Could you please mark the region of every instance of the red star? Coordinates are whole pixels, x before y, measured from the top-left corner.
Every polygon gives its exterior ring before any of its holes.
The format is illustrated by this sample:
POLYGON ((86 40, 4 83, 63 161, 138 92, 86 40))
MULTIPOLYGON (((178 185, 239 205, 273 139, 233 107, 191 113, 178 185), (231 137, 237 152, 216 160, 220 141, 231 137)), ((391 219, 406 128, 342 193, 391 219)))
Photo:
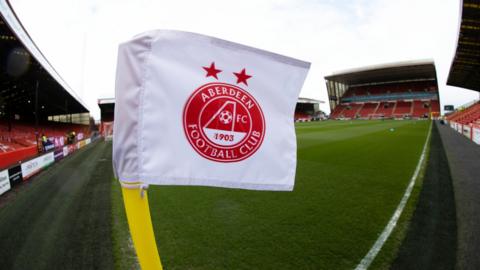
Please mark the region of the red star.
POLYGON ((210 66, 211 67, 203 67, 204 70, 207 71, 206 77, 212 76, 217 79, 218 79, 217 74, 223 71, 215 68, 215 64, 213 61, 210 66))
POLYGON ((242 83, 243 83, 248 86, 247 79, 251 78, 252 77, 251 75, 247 75, 245 71, 245 67, 240 73, 234 73, 236 72, 232 73, 237 77, 237 84, 242 83))

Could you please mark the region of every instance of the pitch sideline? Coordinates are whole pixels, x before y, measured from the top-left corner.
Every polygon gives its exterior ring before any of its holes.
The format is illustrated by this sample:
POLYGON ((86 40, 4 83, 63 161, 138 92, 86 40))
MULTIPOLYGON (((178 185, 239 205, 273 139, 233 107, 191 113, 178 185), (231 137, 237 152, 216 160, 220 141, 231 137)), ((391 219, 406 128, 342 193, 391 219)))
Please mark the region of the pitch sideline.
POLYGON ((424 163, 427 146, 430 139, 433 121, 431 121, 428 134, 426 139, 424 145, 419 161, 408 185, 403 196, 394 213, 386 226, 374 244, 369 251, 360 262, 356 267, 355 270, 366 270, 370 265, 376 257, 381 249, 388 239, 396 225, 399 219, 410 196, 419 174, 423 163, 424 163))

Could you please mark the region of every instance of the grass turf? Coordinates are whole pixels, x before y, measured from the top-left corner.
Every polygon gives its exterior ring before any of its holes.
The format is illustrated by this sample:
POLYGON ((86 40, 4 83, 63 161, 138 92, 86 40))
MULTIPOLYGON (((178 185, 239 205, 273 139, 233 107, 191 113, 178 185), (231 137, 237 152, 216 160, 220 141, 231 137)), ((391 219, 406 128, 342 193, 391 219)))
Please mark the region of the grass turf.
POLYGON ((150 187, 149 194, 153 222, 162 262, 166 269, 353 269, 372 245, 387 223, 401 198, 418 161, 427 133, 429 121, 351 121, 343 122, 331 121, 321 123, 303 123, 297 125, 298 153, 298 162, 295 188, 294 192, 266 192, 200 187, 150 187))
MULTIPOLYGON (((428 122, 398 121, 356 121, 348 122, 306 123, 297 125, 298 159, 296 184, 294 192, 266 192, 200 187, 151 187, 149 198, 161 258, 166 269, 351 269, 360 261, 384 227, 397 205, 414 170, 427 133, 428 122)), ((0 266, 7 269, 138 269, 128 233, 119 186, 111 181, 111 143, 98 143, 55 165, 31 181, 0 208, 0 266)))
MULTIPOLYGON (((140 266, 137 259, 136 254, 130 234, 124 206, 121 188, 117 180, 112 178, 112 192, 111 196, 112 204, 112 232, 113 250, 115 261, 115 269, 129 270, 140 269, 140 266)), ((110 149, 112 145, 111 142, 108 142, 110 149)))

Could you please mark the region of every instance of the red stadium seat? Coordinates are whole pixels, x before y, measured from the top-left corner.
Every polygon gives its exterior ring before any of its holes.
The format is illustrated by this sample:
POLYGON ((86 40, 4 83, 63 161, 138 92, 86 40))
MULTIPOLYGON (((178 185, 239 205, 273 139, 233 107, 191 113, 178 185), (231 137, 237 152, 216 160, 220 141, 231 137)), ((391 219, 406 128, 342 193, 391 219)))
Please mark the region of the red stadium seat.
MULTIPOLYGON (((32 155, 32 148, 36 153, 36 147, 37 145, 34 125, 29 123, 25 123, 18 121, 13 121, 10 132, 6 122, 0 121, 0 154, 12 152, 26 153, 27 154, 9 155, 21 158, 32 155)), ((63 137, 69 132, 73 131, 77 134, 83 133, 85 138, 90 136, 89 126, 77 124, 64 123, 50 122, 42 123, 38 128, 38 136, 44 134, 48 137, 63 137)), ((17 162, 20 160, 9 160, 9 164, 2 162, 0 164, 4 167, 17 162)))
POLYGON ((358 113, 360 118, 368 119, 371 115, 375 113, 380 104, 378 103, 365 103, 358 113))
POLYGON ((430 102, 426 101, 423 101, 417 100, 413 102, 413 112, 412 117, 417 118, 428 118, 430 114, 430 110, 431 106, 430 102))
POLYGON ((394 102, 382 102, 374 113, 376 116, 381 117, 388 118, 392 117, 392 115, 395 104, 394 102))
POLYGON ((342 113, 346 108, 348 106, 342 105, 344 104, 340 104, 338 105, 337 105, 332 113, 331 112, 330 118, 332 119, 336 119, 341 118, 342 113))
POLYGON ((412 106, 412 102, 401 101, 397 101, 396 104, 395 108, 393 112, 394 117, 398 117, 396 118, 407 116, 411 116, 413 107, 412 106))
POLYGON ((352 119, 357 118, 358 114, 358 112, 361 108, 364 105, 362 104, 351 104, 347 106, 346 107, 342 113, 344 118, 348 118, 352 119))
POLYGON ((458 111, 452 114, 447 117, 448 120, 451 121, 466 125, 471 124, 475 124, 479 122, 480 120, 480 102, 478 102, 474 104, 465 109, 461 110, 458 111))

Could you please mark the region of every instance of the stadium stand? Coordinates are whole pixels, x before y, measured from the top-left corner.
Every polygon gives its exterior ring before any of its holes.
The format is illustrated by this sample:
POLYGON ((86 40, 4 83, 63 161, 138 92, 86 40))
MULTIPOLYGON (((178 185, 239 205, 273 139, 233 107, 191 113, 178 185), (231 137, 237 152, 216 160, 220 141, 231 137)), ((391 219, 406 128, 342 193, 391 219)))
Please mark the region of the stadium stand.
MULTIPOLYGON (((299 98, 296 105, 294 117, 294 122, 308 122, 310 121, 326 119, 326 116, 324 112, 320 110, 320 104, 324 103, 324 101, 317 100, 308 98, 299 98)), ((98 99, 98 102, 97 102, 101 112, 100 132, 105 139, 111 139, 113 135, 114 109, 115 110, 115 98, 105 98, 103 99, 98 99)))
POLYGON ((362 107, 358 113, 359 117, 364 119, 370 117, 370 115, 374 114, 377 109, 379 105, 379 103, 365 103, 362 107))
POLYGON ((468 106, 462 106, 462 108, 451 114, 447 116, 447 120, 465 125, 474 124, 479 124, 480 126, 480 101, 477 101, 472 104, 468 106))
MULTIPOLYGON (((326 102, 318 100, 307 98, 299 98, 296 105, 294 116, 294 122, 308 122, 310 121, 326 119, 326 114, 320 110, 320 104, 325 103, 326 102)), ((100 132, 105 139, 111 139, 113 135, 114 109, 115 110, 115 98, 105 98, 103 99, 98 99, 98 102, 97 102, 101 112, 100 132)))
POLYGON ((372 118, 389 117, 390 117, 393 115, 393 111, 395 106, 395 103, 389 102, 382 102, 379 106, 379 108, 372 114, 372 118))
POLYGON ((359 110, 361 109, 362 105, 363 104, 355 104, 353 103, 349 105, 343 110, 343 117, 348 118, 357 118, 359 110))
POLYGON ((413 102, 413 113, 412 111, 413 117, 428 117, 429 112, 430 114, 430 109, 431 105, 430 102, 419 101, 417 100, 413 102))
POLYGON ((23 160, 38 155, 40 150, 54 150, 38 147, 39 137, 44 135, 49 143, 54 147, 65 144, 64 136, 71 131, 79 139, 90 135, 88 120, 88 110, 81 100, 62 79, 33 42, 19 21, 8 1, 0 10, 0 168, 6 168, 23 160), (85 118, 87 123, 76 120, 85 118))
POLYGON ((461 17, 459 25, 459 29, 457 45, 455 55, 452 62, 447 82, 448 85, 455 86, 477 91, 480 91, 480 52, 480 2, 477 0, 465 0, 461 2, 461 17))
POLYGON ((105 99, 98 99, 98 105, 100 109, 101 114, 100 127, 100 134, 106 139, 112 139, 113 137, 113 127, 114 117, 115 103, 115 99, 113 98, 107 98, 105 99))
POLYGON ((294 119, 295 122, 305 122, 317 120, 322 120, 326 118, 325 114, 324 112, 320 110, 320 104, 324 103, 324 101, 317 100, 308 98, 304 98, 300 97, 297 102, 295 110, 294 119))
POLYGON ((395 108, 393 114, 396 117, 412 116, 412 102, 404 101, 400 101, 400 100, 396 102, 395 108))
MULTIPOLYGON (((479 51, 480 43, 480 4, 478 0, 463 0, 460 5, 461 9, 461 17, 459 23, 459 29, 456 50, 452 62, 447 81, 448 85, 460 87, 476 91, 480 93, 480 55, 479 51)), ((471 139, 475 143, 480 144, 480 100, 476 100, 462 106, 452 113, 446 116, 446 119, 452 128, 471 139)), ((431 106, 437 106, 436 103, 431 106)))
POLYGON ((335 119, 339 117, 341 116, 339 115, 343 115, 343 113, 347 106, 345 105, 339 104, 336 108, 336 110, 335 110, 331 113, 330 118, 334 118, 335 119))
POLYGON ((380 65, 356 69, 334 73, 333 75, 325 77, 332 111, 330 119, 368 119, 391 118, 401 119, 410 118, 419 119, 439 116, 440 112, 438 89, 435 66, 431 60, 420 60, 380 65))

